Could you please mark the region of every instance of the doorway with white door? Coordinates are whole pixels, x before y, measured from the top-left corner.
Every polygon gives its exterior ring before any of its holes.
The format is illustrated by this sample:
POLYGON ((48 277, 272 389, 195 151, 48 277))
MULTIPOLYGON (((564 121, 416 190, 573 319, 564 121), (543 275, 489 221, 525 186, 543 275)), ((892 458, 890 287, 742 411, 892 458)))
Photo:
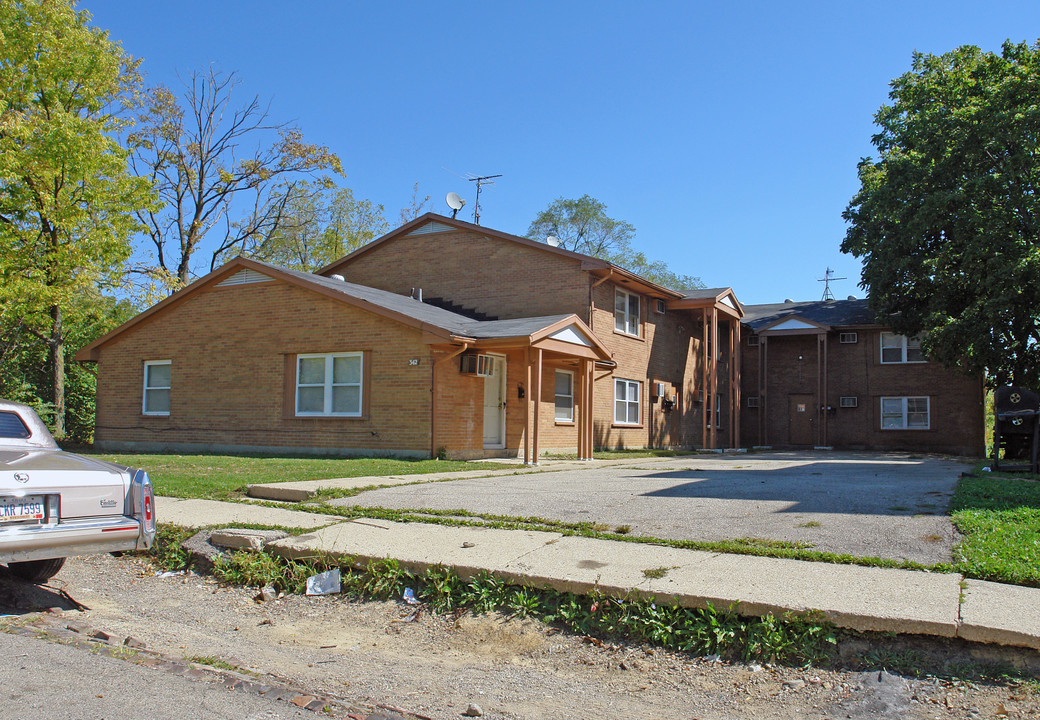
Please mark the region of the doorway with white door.
POLYGON ((485 449, 505 449, 506 409, 506 357, 497 355, 491 355, 492 372, 484 377, 483 445, 485 449))

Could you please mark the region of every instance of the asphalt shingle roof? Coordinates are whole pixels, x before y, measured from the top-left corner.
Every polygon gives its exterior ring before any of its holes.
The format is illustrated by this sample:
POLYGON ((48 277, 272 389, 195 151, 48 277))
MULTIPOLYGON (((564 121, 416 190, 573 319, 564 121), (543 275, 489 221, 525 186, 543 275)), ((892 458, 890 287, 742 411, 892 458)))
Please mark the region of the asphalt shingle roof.
POLYGON ((866 299, 819 301, 747 305, 743 305, 745 313, 742 322, 755 330, 788 316, 797 316, 814 322, 833 327, 847 326, 884 325, 877 321, 875 313, 870 309, 866 299))
POLYGON ((399 314, 458 335, 480 339, 504 338, 528 336, 570 315, 560 315, 533 317, 488 321, 479 321, 451 311, 422 302, 414 298, 362 285, 304 272, 284 268, 268 263, 253 261, 279 272, 291 275, 299 280, 325 288, 399 314))

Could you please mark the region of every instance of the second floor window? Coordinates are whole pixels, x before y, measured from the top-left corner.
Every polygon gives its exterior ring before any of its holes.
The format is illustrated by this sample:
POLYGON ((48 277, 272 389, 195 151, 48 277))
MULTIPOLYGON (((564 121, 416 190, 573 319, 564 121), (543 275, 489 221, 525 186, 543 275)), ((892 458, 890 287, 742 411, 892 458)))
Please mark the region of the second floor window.
POLYGON ((640 299, 638 295, 616 288, 615 293, 615 306, 614 311, 616 331, 630 335, 640 336, 640 299))
POLYGON ((909 363, 926 362, 925 358, 920 346, 920 340, 888 332, 881 332, 881 363, 886 364, 909 363))

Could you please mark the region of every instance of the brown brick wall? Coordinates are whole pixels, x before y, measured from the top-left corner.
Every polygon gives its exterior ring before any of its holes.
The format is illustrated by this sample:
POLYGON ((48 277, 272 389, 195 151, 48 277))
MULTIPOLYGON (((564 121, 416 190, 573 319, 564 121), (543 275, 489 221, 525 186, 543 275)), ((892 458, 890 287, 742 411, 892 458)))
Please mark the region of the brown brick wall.
POLYGON ((271 447, 344 453, 356 450, 429 454, 431 356, 418 331, 382 317, 285 284, 270 282, 204 290, 120 335, 100 350, 96 440, 103 447, 156 446, 271 447), (363 418, 293 418, 294 362, 288 354, 365 351, 367 383, 363 418), (169 417, 144 416, 141 410, 143 362, 162 359, 172 359, 171 411, 169 417))
MULTIPOLYGON (((823 403, 817 403, 817 341, 815 336, 798 335, 769 337, 768 342, 767 394, 758 410, 743 408, 742 431, 744 444, 767 444, 778 446, 789 444, 788 398, 793 393, 813 395, 813 403, 831 406, 822 419, 821 437, 824 443, 838 448, 942 452, 979 457, 984 451, 984 410, 982 402, 982 380, 932 363, 884 364, 880 363, 880 330, 859 330, 857 343, 841 344, 837 331, 827 334, 827 387, 823 403), (881 430, 880 398, 884 396, 928 396, 930 400, 930 428, 926 430, 881 430), (841 396, 857 396, 858 408, 840 408, 841 396)), ((745 341, 742 345, 744 367, 742 389, 744 396, 760 396, 759 375, 762 346, 748 347, 745 341)))
POLYGON ((588 274, 580 269, 580 261, 505 240, 487 237, 475 232, 457 231, 397 237, 385 242, 335 270, 348 281, 406 295, 421 288, 425 297, 441 297, 459 305, 477 310, 503 319, 572 313, 587 321, 588 289, 588 274))

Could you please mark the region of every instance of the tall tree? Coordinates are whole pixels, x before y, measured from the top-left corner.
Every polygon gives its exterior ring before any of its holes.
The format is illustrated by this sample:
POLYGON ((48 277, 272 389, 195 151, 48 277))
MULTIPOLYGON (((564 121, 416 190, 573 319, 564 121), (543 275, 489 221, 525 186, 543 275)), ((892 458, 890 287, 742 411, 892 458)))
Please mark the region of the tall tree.
POLYGON ((633 248, 632 242, 636 233, 635 227, 627 222, 610 218, 603 203, 586 194, 577 199, 556 198, 547 209, 540 212, 528 228, 527 238, 543 241, 551 235, 557 239, 561 248, 603 259, 625 268, 659 284, 679 291, 704 287, 699 278, 673 273, 663 261, 653 261, 633 248))
POLYGON ((114 138, 126 126, 125 113, 134 101, 139 84, 135 61, 101 31, 89 25, 90 15, 76 11, 68 0, 10 0, 0 4, 0 286, 4 324, 13 323, 22 338, 33 337, 45 345, 50 369, 54 432, 59 438, 65 434, 65 344, 81 297, 117 275, 130 251, 129 238, 137 227, 132 214, 152 201, 148 181, 129 174, 125 154, 114 138))
POLYGON ((428 194, 424 196, 420 197, 419 184, 417 181, 413 186, 411 198, 409 205, 401 209, 399 215, 401 225, 405 224, 415 219, 427 211, 430 205, 430 197, 428 194))
POLYGON ((312 178, 321 183, 331 183, 331 175, 342 175, 340 159, 326 147, 305 143, 301 131, 290 124, 274 123, 256 95, 237 109, 232 103, 237 76, 213 71, 191 73, 180 98, 164 86, 151 90, 140 128, 128 138, 134 170, 154 181, 164 207, 138 213, 154 255, 151 262, 134 269, 178 286, 191 282, 193 258, 206 239, 210 270, 232 251, 260 245, 280 227, 288 204, 297 196, 301 179, 312 178))
POLYGON ((345 187, 329 188, 304 181, 299 184, 285 206, 279 227, 262 242, 244 247, 246 253, 259 259, 302 271, 312 272, 342 257, 389 230, 383 207, 366 199, 357 200, 350 189, 345 187))
POLYGON ((1006 43, 999 55, 966 45, 944 55, 914 54, 911 71, 893 81, 888 103, 874 117, 880 131, 872 138, 880 158, 863 158, 858 167, 861 187, 843 214, 849 225, 841 250, 864 259, 861 286, 868 290, 873 305, 899 333, 922 336, 922 345, 931 358, 973 373, 988 372, 992 382, 1040 386, 1040 118, 1040 45, 1006 43))

